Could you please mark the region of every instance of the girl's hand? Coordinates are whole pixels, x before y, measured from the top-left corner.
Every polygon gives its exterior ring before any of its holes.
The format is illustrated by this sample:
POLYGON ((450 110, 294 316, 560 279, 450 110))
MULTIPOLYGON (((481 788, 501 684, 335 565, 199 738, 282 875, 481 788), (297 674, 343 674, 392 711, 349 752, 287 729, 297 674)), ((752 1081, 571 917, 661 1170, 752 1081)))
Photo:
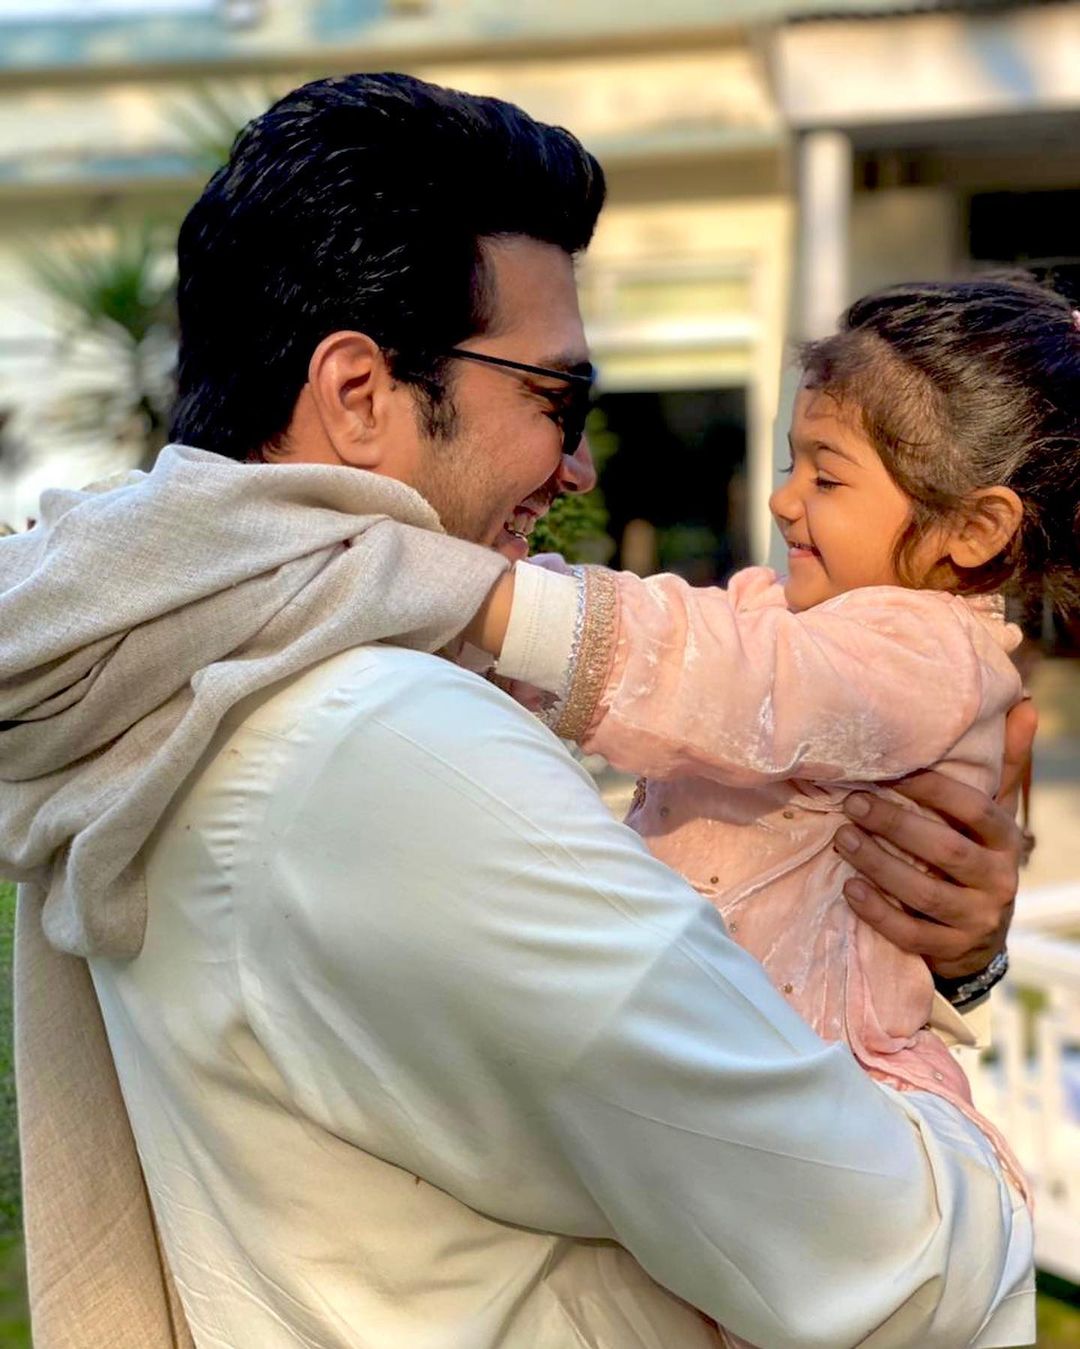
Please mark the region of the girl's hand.
POLYGON ((1004 946, 1017 890, 1023 836, 1014 819, 1017 788, 1033 741, 1037 718, 1031 703, 1020 703, 1007 721, 1005 767, 998 803, 976 789, 932 771, 915 774, 894 786, 903 794, 955 822, 928 818, 868 794, 853 793, 844 808, 858 822, 839 829, 834 843, 842 855, 863 875, 845 883, 844 894, 860 917, 902 949, 923 955, 933 972, 950 979, 981 971, 1004 946), (872 835, 883 837, 932 868, 926 873, 883 849, 872 835))
POLYGON ((500 577, 462 635, 466 642, 497 657, 501 654, 511 611, 514 591, 514 573, 512 569, 500 577))
POLYGON ((532 565, 538 565, 550 571, 563 574, 570 574, 573 568, 560 553, 541 553, 532 555, 528 560, 532 565))

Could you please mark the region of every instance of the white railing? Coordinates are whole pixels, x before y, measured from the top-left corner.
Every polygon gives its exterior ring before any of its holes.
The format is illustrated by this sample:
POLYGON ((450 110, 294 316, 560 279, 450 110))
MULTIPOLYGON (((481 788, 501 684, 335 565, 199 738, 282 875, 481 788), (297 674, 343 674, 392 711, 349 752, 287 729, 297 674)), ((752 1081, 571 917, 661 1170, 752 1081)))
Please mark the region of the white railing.
POLYGON ((967 1062, 977 1106, 1003 1130, 1032 1182, 1035 1196, 1036 1260, 1041 1269, 1080 1283, 1080 885, 1053 886, 1021 897, 1010 941, 1010 975, 991 998, 993 1050, 976 1063, 967 1062))

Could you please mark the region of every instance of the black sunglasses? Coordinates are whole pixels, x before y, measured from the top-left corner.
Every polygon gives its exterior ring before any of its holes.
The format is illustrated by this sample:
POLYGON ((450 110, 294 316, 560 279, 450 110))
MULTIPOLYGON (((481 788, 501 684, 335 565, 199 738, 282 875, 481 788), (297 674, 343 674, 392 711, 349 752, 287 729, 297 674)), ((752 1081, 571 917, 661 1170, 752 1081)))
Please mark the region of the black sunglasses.
POLYGON ((568 396, 565 402, 551 414, 561 430, 563 439, 562 453, 570 457, 576 452, 582 439, 588 414, 592 405, 592 391, 596 376, 595 368, 590 365, 579 373, 546 368, 456 348, 444 353, 447 357, 468 360, 561 381, 569 386, 568 396))

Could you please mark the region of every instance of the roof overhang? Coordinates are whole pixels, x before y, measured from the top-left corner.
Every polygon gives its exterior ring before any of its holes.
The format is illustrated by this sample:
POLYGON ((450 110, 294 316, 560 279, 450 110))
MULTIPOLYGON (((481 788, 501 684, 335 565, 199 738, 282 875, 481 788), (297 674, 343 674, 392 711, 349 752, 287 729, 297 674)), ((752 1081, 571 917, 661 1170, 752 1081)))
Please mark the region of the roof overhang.
POLYGON ((785 119, 794 129, 887 127, 894 124, 938 123, 1080 109, 1080 4, 1058 3, 991 12, 941 12, 835 19, 793 24, 776 29, 772 51, 774 87, 785 119))

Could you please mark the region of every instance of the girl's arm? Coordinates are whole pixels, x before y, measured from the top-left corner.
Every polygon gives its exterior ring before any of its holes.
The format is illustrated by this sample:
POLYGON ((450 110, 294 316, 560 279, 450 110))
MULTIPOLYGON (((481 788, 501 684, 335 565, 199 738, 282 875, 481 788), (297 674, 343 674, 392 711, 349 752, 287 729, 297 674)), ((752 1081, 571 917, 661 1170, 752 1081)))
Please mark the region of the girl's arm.
MULTIPOLYGON (((539 664, 551 689, 553 667, 565 670, 555 730, 624 769, 659 777, 693 773, 741 786, 799 776, 822 781, 871 781, 899 776, 941 759, 979 715, 983 700, 981 665, 958 602, 940 593, 877 588, 854 591, 799 615, 788 611, 772 573, 757 567, 738 574, 728 588, 693 588, 670 574, 647 579, 599 568, 578 569, 572 577, 536 573, 519 563, 516 584, 527 591, 511 612, 498 672, 534 683, 539 664), (571 630, 566 619, 569 604, 576 614, 571 630)), ((1011 694, 1001 690, 1003 712, 1011 694)))
POLYGON ((515 588, 515 568, 501 575, 470 623, 461 634, 467 643, 498 657, 501 653, 512 610, 515 588))

